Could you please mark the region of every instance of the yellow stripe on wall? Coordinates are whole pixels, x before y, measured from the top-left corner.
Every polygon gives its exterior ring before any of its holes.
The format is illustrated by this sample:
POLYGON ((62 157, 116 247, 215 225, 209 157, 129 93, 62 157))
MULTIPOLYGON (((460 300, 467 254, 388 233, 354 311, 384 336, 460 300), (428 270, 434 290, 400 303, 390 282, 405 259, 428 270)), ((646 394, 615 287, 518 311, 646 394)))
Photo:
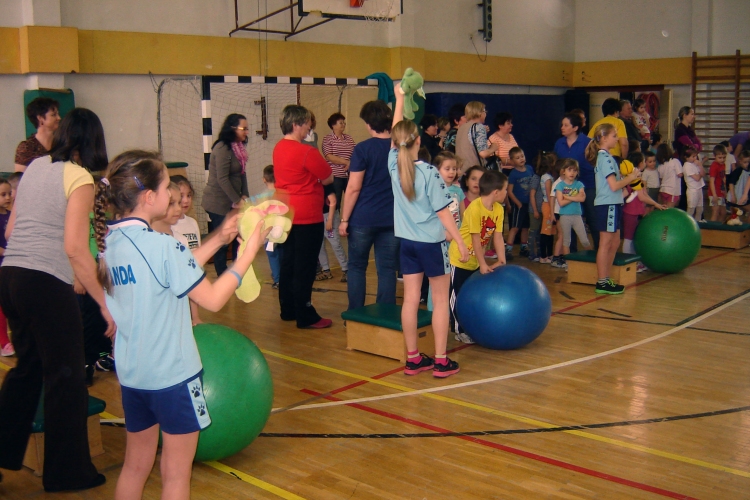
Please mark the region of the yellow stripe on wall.
POLYGON ((409 47, 391 48, 277 41, 262 42, 257 39, 92 30, 79 30, 75 28, 30 26, 21 28, 0 28, 0 73, 18 74, 33 72, 64 73, 74 71, 85 74, 146 74, 150 73, 181 75, 255 75, 333 77, 362 77, 375 72, 384 72, 398 79, 407 67, 413 67, 431 82, 477 83, 563 87, 590 87, 683 84, 691 84, 691 57, 679 58, 576 63, 494 56, 490 56, 483 62, 474 54, 441 52, 409 47))

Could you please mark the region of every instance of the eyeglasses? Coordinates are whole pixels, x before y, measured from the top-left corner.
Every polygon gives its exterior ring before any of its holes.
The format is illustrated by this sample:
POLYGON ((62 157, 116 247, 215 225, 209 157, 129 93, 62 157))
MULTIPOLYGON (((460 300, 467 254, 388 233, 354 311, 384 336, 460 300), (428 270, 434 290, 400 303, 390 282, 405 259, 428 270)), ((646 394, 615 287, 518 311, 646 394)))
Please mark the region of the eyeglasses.
POLYGON ((249 128, 247 127, 232 127, 234 128, 241 131, 249 131, 249 128))

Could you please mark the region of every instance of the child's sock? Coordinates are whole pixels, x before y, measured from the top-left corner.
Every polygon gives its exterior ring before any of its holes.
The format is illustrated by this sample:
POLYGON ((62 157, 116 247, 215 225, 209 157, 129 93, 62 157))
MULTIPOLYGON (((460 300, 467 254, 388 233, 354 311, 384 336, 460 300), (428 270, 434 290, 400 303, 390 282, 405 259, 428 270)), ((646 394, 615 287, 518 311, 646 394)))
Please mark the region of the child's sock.
POLYGON ((623 239, 623 253, 630 254, 635 254, 634 243, 633 245, 633 240, 627 239, 623 239))
POLYGON ((447 365, 448 361, 447 356, 446 354, 437 355, 437 353, 434 358, 434 362, 437 364, 443 365, 447 365))
POLYGON ((407 361, 413 363, 418 364, 421 360, 421 356, 419 352, 419 350, 417 350, 413 352, 407 352, 407 361))
POLYGON ((604 285, 608 283, 609 277, 605 277, 607 278, 598 279, 597 281, 597 285, 604 285))
POLYGON ((512 252, 513 248, 513 245, 507 245, 506 243, 506 253, 511 252, 512 252))
POLYGON ((521 249, 523 250, 528 249, 528 243, 523 243, 522 241, 521 245, 521 249))

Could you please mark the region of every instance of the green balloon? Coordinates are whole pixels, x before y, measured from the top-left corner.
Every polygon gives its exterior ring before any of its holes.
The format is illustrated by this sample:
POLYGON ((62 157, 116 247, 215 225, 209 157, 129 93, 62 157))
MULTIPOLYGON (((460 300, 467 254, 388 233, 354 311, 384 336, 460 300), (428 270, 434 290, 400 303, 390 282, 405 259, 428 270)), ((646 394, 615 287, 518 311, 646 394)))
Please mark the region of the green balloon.
POLYGON ((682 210, 671 208, 663 211, 654 211, 641 220, 636 230, 634 242, 637 254, 641 256, 643 263, 653 271, 661 273, 675 273, 681 271, 690 265, 698 254, 701 246, 701 235, 699 226, 692 217, 682 210))
POLYGON ((200 432, 195 461, 220 460, 236 453, 248 446, 261 432, 269 417, 273 400, 273 387, 270 370, 262 353, 250 339, 230 328, 215 324, 200 324, 193 329, 204 370, 203 377, 203 391, 212 424, 200 432))

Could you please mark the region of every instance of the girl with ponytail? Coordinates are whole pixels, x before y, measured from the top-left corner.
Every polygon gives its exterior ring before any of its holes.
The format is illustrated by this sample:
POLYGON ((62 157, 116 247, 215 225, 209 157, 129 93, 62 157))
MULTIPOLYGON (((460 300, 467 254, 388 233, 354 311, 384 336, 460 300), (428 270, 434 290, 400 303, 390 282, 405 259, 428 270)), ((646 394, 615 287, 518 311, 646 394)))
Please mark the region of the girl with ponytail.
POLYGON ((596 220, 596 228, 600 233, 600 240, 596 258, 598 278, 595 289, 596 294, 620 294, 624 292, 624 286, 615 283, 609 277, 610 270, 620 243, 620 236, 622 217, 623 194, 622 190, 640 175, 640 170, 636 169, 623 178, 617 163, 609 152, 618 142, 617 133, 614 126, 605 122, 597 126, 593 132, 593 137, 586 149, 586 159, 595 166, 596 195, 594 201, 596 220))
POLYGON ((206 279, 202 266, 219 248, 232 242, 237 234, 237 215, 226 218, 222 226, 199 247, 192 251, 173 237, 151 229, 151 224, 165 215, 170 202, 169 179, 166 167, 155 152, 129 151, 119 155, 111 162, 98 186, 95 207, 95 233, 100 255, 99 274, 108 291, 107 304, 119 327, 115 342, 115 353, 127 433, 125 460, 115 491, 115 498, 142 498, 144 485, 153 466, 160 430, 163 437, 161 468, 163 489, 162 496, 166 498, 189 498, 190 479, 199 431, 210 424, 210 408, 206 408, 201 383, 202 365, 193 335, 188 297, 210 311, 220 310, 237 288, 270 230, 262 230, 263 222, 258 224, 243 254, 212 284, 206 279), (104 225, 104 209, 108 204, 120 218, 104 225))
POLYGON ((432 368, 433 376, 443 378, 459 372, 458 363, 447 358, 446 349, 449 324, 449 303, 450 265, 445 231, 457 242, 462 262, 467 262, 469 254, 450 211, 451 197, 437 168, 417 159, 421 142, 416 125, 408 120, 403 120, 404 95, 399 85, 396 92, 392 134, 393 147, 389 155, 389 169, 394 197, 394 224, 395 236, 400 238, 400 262, 404 280, 404 299, 401 318, 407 352, 407 360, 404 373, 410 376, 432 368), (423 275, 428 277, 432 289, 433 307, 432 323, 435 342, 435 360, 419 352, 417 345, 417 313, 419 306, 423 275))

